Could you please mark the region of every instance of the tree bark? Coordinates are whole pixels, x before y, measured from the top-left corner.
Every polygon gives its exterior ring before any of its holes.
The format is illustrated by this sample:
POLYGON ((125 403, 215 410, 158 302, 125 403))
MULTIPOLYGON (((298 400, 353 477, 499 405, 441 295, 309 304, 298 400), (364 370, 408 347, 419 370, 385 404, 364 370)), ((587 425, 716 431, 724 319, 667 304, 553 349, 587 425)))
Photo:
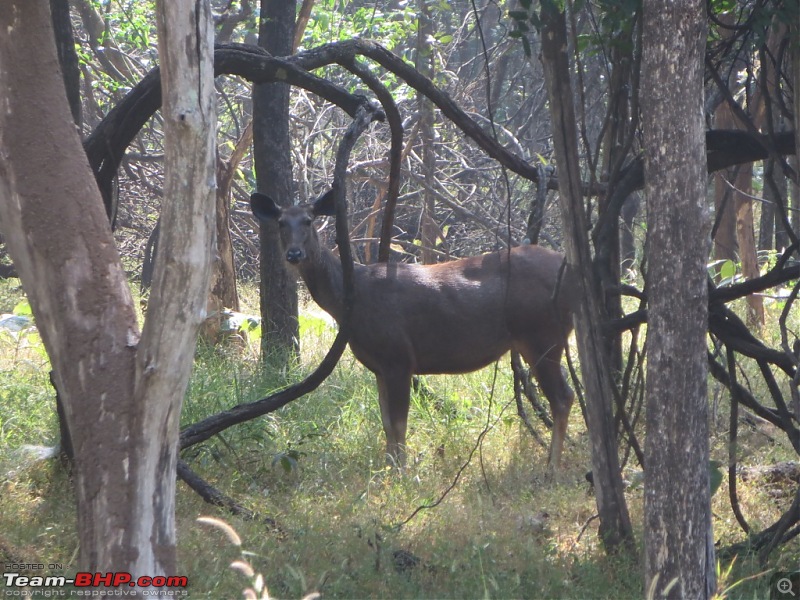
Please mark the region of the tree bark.
MULTIPOLYGON (((284 83, 255 84, 253 92, 254 155, 258 190, 270 196, 280 205, 291 205, 294 198, 294 191, 290 147, 289 120, 289 86, 284 83)), ((277 225, 272 224, 260 227, 260 255, 262 335, 261 344, 262 358, 266 359, 271 356, 296 356, 299 349, 299 330, 296 279, 287 269, 282 255, 277 225)), ((275 56, 285 56, 291 54, 294 36, 296 1, 292 0, 261 0, 259 45, 275 56)))
MULTIPOLYGON (((715 259, 720 260, 730 260, 741 263, 742 272, 746 279, 753 279, 759 276, 759 272, 755 239, 752 201, 749 195, 752 190, 752 165, 746 164, 737 166, 716 175, 714 179, 715 187, 715 205, 718 210, 724 210, 719 222, 715 238, 715 259)), ((764 311, 762 298, 756 295, 747 297, 748 309, 748 325, 757 329, 764 324, 764 311)), ((716 126, 725 129, 733 129, 741 126, 727 103, 722 103, 716 111, 716 126)))
MULTIPOLYGON (((50 6, 58 58, 62 73, 66 94, 74 122, 80 135, 82 124, 82 109, 80 93, 80 69, 75 44, 68 0, 50 0, 50 6)), ((56 393, 56 406, 59 423, 60 443, 65 464, 71 463, 74 459, 74 455, 70 432, 62 399, 51 372, 51 383, 56 393)))
POLYGON ((213 22, 209 2, 194 0, 162 0, 156 5, 163 97, 162 116, 164 121, 165 161, 164 203, 162 207, 158 257, 141 340, 137 351, 132 443, 136 451, 130 459, 130 477, 135 488, 126 536, 134 548, 153 546, 154 554, 140 553, 132 567, 138 573, 152 571, 171 575, 175 568, 175 482, 180 412, 193 361, 197 332, 205 315, 212 251, 215 241, 215 199, 216 117, 213 72, 213 22))
POLYGON ((175 65, 162 48, 167 103, 163 112, 167 131, 167 196, 172 200, 165 210, 162 262, 158 268, 144 330, 140 339, 135 309, 106 214, 69 111, 57 60, 47 0, 0 0, 0 137, 0 219, 51 362, 74 445, 81 571, 129 571, 134 577, 175 573, 174 494, 179 412, 193 356, 194 336, 206 303, 209 249, 213 240, 213 162, 213 72, 211 66, 213 31, 208 4, 185 1, 165 3, 171 43, 181 58, 202 60, 202 78, 198 81, 198 66, 175 65), (176 99, 177 89, 190 93, 191 102, 176 99), (184 165, 175 162, 176 149, 187 153, 184 165), (198 30, 204 35, 196 47, 198 30))
POLYGON ((795 115, 794 130, 795 150, 794 163, 794 169, 795 177, 792 182, 792 206, 795 210, 791 214, 791 222, 796 229, 800 223, 800 126, 798 126, 800 111, 800 71, 800 24, 796 23, 791 26, 791 40, 792 52, 791 56, 792 66, 792 70, 794 74, 793 89, 795 90, 793 100, 793 114, 795 115))
POLYGON ((311 13, 315 3, 315 0, 303 0, 301 7, 296 18, 296 24, 292 47, 292 54, 296 53, 299 46, 308 23, 310 19, 311 13))
POLYGON ((589 244, 587 219, 584 207, 577 144, 577 131, 569 69, 565 16, 551 0, 542 2, 542 59, 552 119, 555 154, 559 170, 559 194, 568 267, 575 275, 579 300, 575 318, 577 341, 587 401, 587 417, 592 447, 592 462, 598 511, 600 516, 600 537, 606 549, 612 551, 622 546, 633 549, 633 534, 623 490, 612 411, 613 395, 610 358, 605 350, 602 329, 600 289, 592 267, 592 258, 589 244))
POLYGON ((78 57, 76 51, 68 0, 50 0, 50 7, 52 15, 57 51, 62 71, 66 92, 74 122, 79 129, 82 125, 82 110, 80 94, 80 69, 78 57))
POLYGON ((133 413, 134 354, 139 335, 134 307, 107 218, 72 119, 56 55, 48 0, 1 0, 0 5, 0 119, 0 217, 9 250, 19 273, 52 365, 74 447, 81 568, 106 571, 132 563, 134 549, 121 543, 126 531, 128 498, 133 492, 127 472, 121 467, 130 455, 133 413))
POLYGON ((201 337, 212 344, 220 341, 224 308, 239 312, 239 307, 233 245, 230 230, 230 208, 232 184, 237 167, 252 144, 252 119, 240 137, 228 161, 217 158, 216 179, 217 183, 216 198, 216 254, 213 261, 206 318, 201 329, 201 337))
POLYGON ((677 0, 665 8, 664 3, 648 0, 644 1, 642 93, 646 193, 648 200, 648 270, 646 280, 649 302, 647 393, 647 435, 645 447, 645 568, 647 597, 708 598, 715 592, 714 546, 711 531, 707 397, 706 329, 708 322, 708 286, 706 264, 709 254, 710 216, 706 204, 705 138, 702 112, 706 14, 703 0, 677 0))

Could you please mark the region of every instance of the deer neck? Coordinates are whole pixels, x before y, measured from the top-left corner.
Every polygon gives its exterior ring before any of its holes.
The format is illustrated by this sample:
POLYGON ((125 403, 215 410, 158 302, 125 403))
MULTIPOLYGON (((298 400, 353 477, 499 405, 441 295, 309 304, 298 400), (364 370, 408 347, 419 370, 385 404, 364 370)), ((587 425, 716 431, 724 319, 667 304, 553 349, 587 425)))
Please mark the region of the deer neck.
POLYGON ((315 256, 298 267, 299 273, 315 302, 339 323, 344 313, 344 292, 341 260, 330 250, 323 247, 318 247, 318 251, 315 256))

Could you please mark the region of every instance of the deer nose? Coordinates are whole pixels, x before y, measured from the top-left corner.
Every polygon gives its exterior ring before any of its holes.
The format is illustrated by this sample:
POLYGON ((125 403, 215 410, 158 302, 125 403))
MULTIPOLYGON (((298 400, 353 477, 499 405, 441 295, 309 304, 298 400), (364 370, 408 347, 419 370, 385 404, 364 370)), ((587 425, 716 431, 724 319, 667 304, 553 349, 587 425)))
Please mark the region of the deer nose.
POLYGON ((304 254, 301 248, 291 248, 286 251, 286 258, 287 262, 294 264, 298 263, 304 258, 304 254))

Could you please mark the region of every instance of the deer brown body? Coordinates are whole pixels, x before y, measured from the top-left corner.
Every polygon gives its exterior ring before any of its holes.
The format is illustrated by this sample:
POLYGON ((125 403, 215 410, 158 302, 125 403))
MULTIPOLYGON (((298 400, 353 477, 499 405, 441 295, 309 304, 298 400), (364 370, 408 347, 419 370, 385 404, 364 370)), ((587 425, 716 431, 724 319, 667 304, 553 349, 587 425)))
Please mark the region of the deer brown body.
MULTIPOLYGON (((558 466, 574 394, 563 376, 560 362, 572 324, 566 303, 552 301, 564 256, 541 247, 531 245, 434 265, 395 263, 354 266, 354 303, 351 321, 350 346, 356 358, 376 376, 382 418, 390 460, 404 465, 406 436, 412 374, 452 374, 475 371, 493 362, 512 349, 518 351, 529 365, 551 407, 554 423, 549 464, 558 466)), ((338 321, 342 319, 344 294, 340 259, 330 250, 321 246, 312 220, 317 216, 334 214, 331 192, 311 204, 280 208, 269 197, 256 193, 251 196, 252 211, 261 220, 277 220, 287 261, 297 269, 315 302, 338 321)))

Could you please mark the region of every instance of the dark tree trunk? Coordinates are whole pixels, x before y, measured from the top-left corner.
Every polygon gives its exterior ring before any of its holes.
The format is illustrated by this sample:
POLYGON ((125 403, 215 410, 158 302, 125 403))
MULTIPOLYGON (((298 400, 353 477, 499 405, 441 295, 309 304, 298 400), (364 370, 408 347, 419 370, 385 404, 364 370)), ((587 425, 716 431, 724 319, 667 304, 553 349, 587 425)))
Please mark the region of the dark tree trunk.
POLYGON ((701 0, 677 0, 665 9, 664 4, 649 0, 644 3, 642 91, 646 195, 648 199, 648 269, 646 283, 649 301, 647 392, 647 434, 645 448, 645 569, 647 594, 658 598, 665 594, 671 598, 708 598, 715 592, 715 566, 710 507, 706 334, 708 319, 708 286, 706 265, 710 250, 708 242, 711 222, 706 200, 705 137, 703 115, 703 77, 706 24, 705 3, 701 0))
POLYGON ((575 318, 577 340, 587 402, 587 417, 592 447, 592 463, 600 525, 599 532, 606 550, 613 551, 621 546, 633 548, 633 534, 623 490, 612 412, 613 394, 610 357, 606 351, 601 324, 601 292, 593 270, 583 198, 577 144, 577 130, 568 58, 565 14, 557 9, 553 2, 542 2, 542 58, 552 119, 555 154, 559 170, 559 193, 568 266, 575 274, 580 301, 575 318))
POLYGON ((80 94, 80 69, 78 57, 76 52, 68 0, 50 0, 51 11, 58 57, 62 72, 66 93, 73 119, 79 130, 82 124, 82 110, 80 94))
MULTIPOLYGON (((609 210, 609 200, 613 192, 613 188, 618 185, 621 168, 629 155, 629 140, 631 129, 635 124, 630 117, 630 97, 632 85, 633 56, 634 44, 633 37, 634 27, 627 32, 619 34, 620 38, 612 47, 611 62, 613 66, 609 86, 609 97, 608 127, 604 140, 602 175, 609 184, 610 192, 599 197, 598 211, 601 216, 609 210)), ((611 289, 620 282, 620 231, 617 226, 610 230, 611 235, 603 241, 610 246, 602 253, 600 261, 596 258, 604 289, 611 289)), ((622 336, 604 335, 604 350, 611 358, 611 367, 615 376, 623 371, 622 348, 622 336)), ((608 318, 616 319, 623 315, 621 294, 609 292, 604 295, 604 311, 608 318)))
MULTIPOLYGON (((289 124, 289 86, 283 82, 254 85, 253 100, 254 153, 258 190, 269 195, 280 205, 291 205, 294 198, 294 190, 290 149, 289 124)), ((295 277, 286 269, 280 246, 276 223, 260 227, 260 255, 262 334, 261 351, 264 359, 274 355, 296 355, 298 351, 299 328, 298 321, 297 288, 295 277)), ((291 55, 294 35, 296 4, 295 0, 262 0, 260 16, 259 44, 276 57, 291 55)))

